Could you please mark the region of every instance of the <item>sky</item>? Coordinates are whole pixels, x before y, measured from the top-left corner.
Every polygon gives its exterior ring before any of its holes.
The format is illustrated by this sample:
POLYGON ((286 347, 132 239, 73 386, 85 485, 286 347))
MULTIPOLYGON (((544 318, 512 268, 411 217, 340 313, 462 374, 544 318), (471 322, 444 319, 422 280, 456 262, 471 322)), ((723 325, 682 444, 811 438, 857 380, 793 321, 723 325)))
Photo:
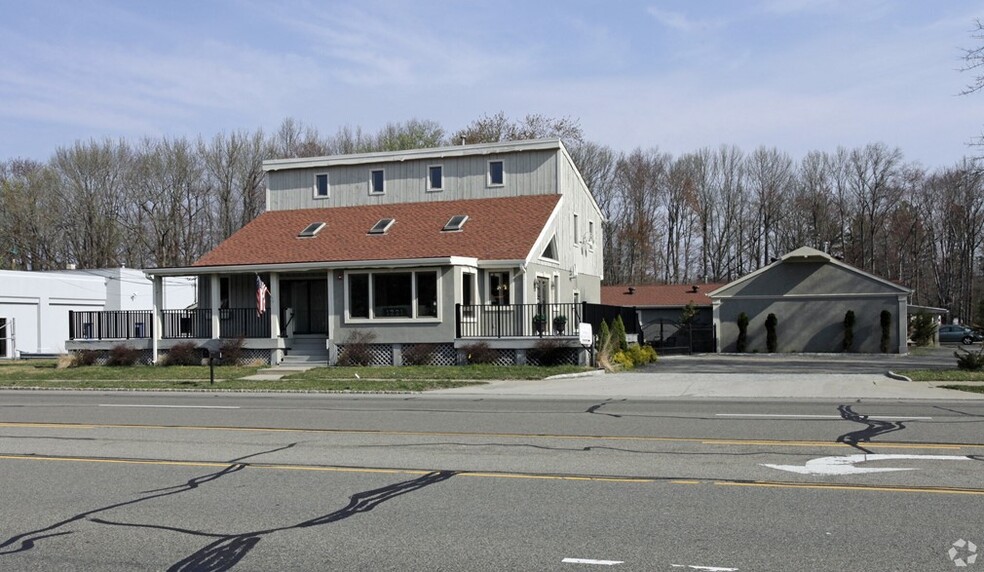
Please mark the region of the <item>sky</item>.
POLYGON ((651 147, 675 155, 728 143, 749 151, 759 146, 776 147, 798 160, 811 150, 831 151, 879 142, 902 149, 906 159, 932 169, 956 164, 965 156, 984 155, 984 149, 967 145, 984 132, 984 93, 959 95, 974 78, 961 70, 963 50, 978 45, 973 33, 976 19, 984 19, 984 4, 978 1, 800 0, 675 0, 315 1, 224 0, 102 1, 0 0, 0 160, 18 157, 47 160, 57 148, 93 138, 194 137, 244 129, 274 131, 288 116, 329 135, 346 126, 375 131, 387 123, 415 119, 434 120, 451 132, 484 115, 569 117, 578 121, 587 139, 624 151, 651 147))

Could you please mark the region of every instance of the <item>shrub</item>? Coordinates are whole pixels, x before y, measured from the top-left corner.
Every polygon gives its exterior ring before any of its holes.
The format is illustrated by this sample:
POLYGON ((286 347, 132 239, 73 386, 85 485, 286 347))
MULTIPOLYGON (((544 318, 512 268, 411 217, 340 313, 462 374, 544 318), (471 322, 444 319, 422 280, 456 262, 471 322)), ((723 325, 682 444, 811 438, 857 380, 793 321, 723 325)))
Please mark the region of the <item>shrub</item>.
POLYGON ((112 346, 105 365, 115 367, 132 366, 138 362, 140 358, 141 350, 123 344, 112 346))
POLYGON ((620 315, 618 315, 613 322, 611 334, 617 344, 617 348, 621 351, 625 351, 628 349, 627 336, 624 323, 620 315))
POLYGON ((348 336, 343 345, 343 347, 338 359, 339 365, 346 366, 367 366, 372 362, 371 345, 376 338, 375 333, 359 330, 353 330, 348 336))
POLYGON ((221 363, 229 365, 238 365, 242 359, 243 355, 243 349, 245 341, 243 337, 239 337, 234 339, 229 339, 223 340, 219 346, 219 350, 221 355, 221 363))
POLYGON ((651 346, 645 345, 633 345, 625 352, 632 360, 634 365, 645 365, 656 361, 657 357, 655 350, 651 346))
POLYGON ((572 349, 564 343, 558 340, 549 338, 537 341, 535 345, 528 353, 531 360, 540 366, 551 366, 558 365, 565 362, 572 349))
POLYGON ((72 367, 77 367, 92 366, 96 364, 99 358, 100 352, 96 350, 82 350, 75 352, 72 363, 72 367))
POLYGON ((606 321, 602 320, 599 328, 599 332, 597 338, 597 347, 598 351, 602 351, 609 343, 611 339, 611 332, 609 327, 606 321))
POLYGON ((739 353, 744 353, 747 348, 747 331, 749 323, 749 319, 746 313, 742 311, 737 318, 738 334, 736 342, 736 351, 739 353))
POLYGON ((403 347, 402 358, 403 364, 412 366, 423 365, 427 365, 431 364, 436 348, 434 344, 414 344, 403 347))
POLYGON ((854 337, 854 328, 856 320, 853 310, 848 310, 845 315, 843 324, 844 326, 844 336, 842 346, 843 351, 848 352, 852 349, 854 337))
POLYGON ((883 310, 880 315, 881 336, 880 341, 880 351, 883 353, 888 353, 891 339, 891 312, 887 310, 883 310))
POLYGON ((911 324, 911 337, 914 343, 918 346, 926 346, 930 344, 936 333, 937 327, 932 317, 927 312, 919 312, 913 318, 911 324))
POLYGON ((617 365, 622 367, 626 369, 630 369, 634 366, 634 362, 631 356, 626 352, 620 351, 616 351, 612 357, 612 361, 617 365))
POLYGON ((777 351, 777 334, 776 330, 777 324, 777 318, 774 313, 770 313, 766 318, 765 325, 767 332, 767 339, 766 343, 768 353, 774 353, 777 351))
POLYGON ((957 365, 959 369, 970 371, 981 371, 984 367, 984 345, 980 350, 973 352, 960 347, 954 354, 957 359, 957 365), (958 352, 963 352, 962 355, 958 352))
POLYGON ((485 342, 477 342, 463 346, 468 364, 488 364, 492 363, 498 359, 499 355, 497 351, 491 348, 489 344, 485 342))
POLYGON ((196 366, 202 364, 202 356, 201 352, 193 342, 185 342, 174 345, 170 348, 162 361, 162 366, 196 366))

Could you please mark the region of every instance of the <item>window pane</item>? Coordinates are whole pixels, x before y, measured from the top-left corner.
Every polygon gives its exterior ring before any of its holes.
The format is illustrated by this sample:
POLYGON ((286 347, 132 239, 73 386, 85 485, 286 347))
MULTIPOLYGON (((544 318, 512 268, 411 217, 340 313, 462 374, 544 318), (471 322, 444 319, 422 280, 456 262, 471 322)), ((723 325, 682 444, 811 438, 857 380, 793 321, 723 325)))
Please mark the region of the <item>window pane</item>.
POLYGON ((462 274, 462 298, 463 312, 465 316, 470 318, 474 316, 475 309, 472 307, 475 303, 475 274, 467 273, 462 274))
POLYGON ((328 196, 328 174, 320 174, 316 176, 316 192, 317 196, 324 197, 328 196))
POLYGON ((443 185, 442 177, 443 171, 441 166, 433 166, 429 168, 429 189, 441 189, 443 185))
POLYGON ((493 305, 507 305, 510 303, 509 290, 509 274, 506 272, 495 272, 490 274, 490 300, 493 305))
POLYGON ((412 273, 383 273, 373 275, 373 313, 376 318, 397 317, 412 317, 412 273))
POLYGON ((380 170, 373 170, 371 179, 372 183, 371 192, 374 194, 384 194, 384 171, 380 170))
POLYGON ((357 318, 369 318, 369 275, 365 274, 354 274, 349 276, 349 309, 350 317, 357 318))
POLYGON ((502 185, 504 181, 503 161, 493 161, 489 163, 489 185, 502 185))
POLYGON ((416 274, 417 286, 417 317, 437 317, 438 313, 437 308, 437 274, 433 272, 419 272, 416 274))

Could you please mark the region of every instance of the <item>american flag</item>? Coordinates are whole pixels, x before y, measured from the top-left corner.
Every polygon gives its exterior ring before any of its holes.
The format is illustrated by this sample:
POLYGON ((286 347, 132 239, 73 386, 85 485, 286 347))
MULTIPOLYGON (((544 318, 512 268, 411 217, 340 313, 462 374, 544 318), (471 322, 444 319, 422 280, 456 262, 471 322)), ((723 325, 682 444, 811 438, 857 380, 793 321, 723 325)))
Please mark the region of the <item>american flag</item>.
POLYGON ((263 315, 266 310, 266 296, 269 295, 269 291, 266 285, 257 274, 256 281, 256 308, 258 317, 263 315))

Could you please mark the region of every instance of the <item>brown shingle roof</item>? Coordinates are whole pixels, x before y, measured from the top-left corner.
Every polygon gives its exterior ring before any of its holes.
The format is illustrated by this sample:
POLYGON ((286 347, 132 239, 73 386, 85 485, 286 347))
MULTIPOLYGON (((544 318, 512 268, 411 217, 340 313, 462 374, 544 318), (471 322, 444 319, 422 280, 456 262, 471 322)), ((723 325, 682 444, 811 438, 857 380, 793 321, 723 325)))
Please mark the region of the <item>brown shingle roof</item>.
POLYGON ((724 285, 716 283, 697 284, 698 291, 693 293, 693 285, 685 284, 628 286, 624 285, 603 286, 601 290, 601 300, 603 304, 626 306, 660 306, 681 307, 693 301, 696 306, 711 306, 711 299, 705 295, 724 285), (633 293, 628 290, 631 286, 633 293))
POLYGON ((195 267, 237 265, 431 258, 456 256, 473 257, 482 260, 510 260, 525 259, 560 199, 559 194, 452 201, 425 202, 265 212, 194 263, 195 267), (462 231, 442 232, 443 227, 453 215, 469 215, 462 231), (368 230, 382 218, 392 218, 396 221, 385 235, 369 235, 368 230), (298 233, 313 222, 326 222, 327 226, 313 238, 297 238, 298 233))

